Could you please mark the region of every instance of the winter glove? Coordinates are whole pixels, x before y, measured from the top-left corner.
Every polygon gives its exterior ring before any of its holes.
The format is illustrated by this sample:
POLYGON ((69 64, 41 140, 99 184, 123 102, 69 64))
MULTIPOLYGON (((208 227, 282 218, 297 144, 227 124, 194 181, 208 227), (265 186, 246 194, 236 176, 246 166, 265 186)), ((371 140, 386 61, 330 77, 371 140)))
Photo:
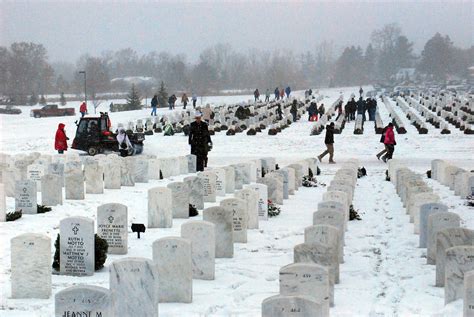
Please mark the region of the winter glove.
POLYGON ((213 147, 213 143, 211 142, 209 142, 208 145, 208 151, 211 151, 213 147))

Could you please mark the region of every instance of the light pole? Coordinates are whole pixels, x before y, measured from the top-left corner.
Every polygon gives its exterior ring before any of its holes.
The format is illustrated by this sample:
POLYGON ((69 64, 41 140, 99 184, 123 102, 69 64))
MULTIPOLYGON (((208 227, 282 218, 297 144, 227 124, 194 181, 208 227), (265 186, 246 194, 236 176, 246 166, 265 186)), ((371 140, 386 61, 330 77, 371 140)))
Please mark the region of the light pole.
POLYGON ((85 70, 83 71, 79 71, 79 74, 83 74, 84 76, 84 91, 85 99, 85 103, 87 106, 87 99, 86 84, 86 72, 85 70))

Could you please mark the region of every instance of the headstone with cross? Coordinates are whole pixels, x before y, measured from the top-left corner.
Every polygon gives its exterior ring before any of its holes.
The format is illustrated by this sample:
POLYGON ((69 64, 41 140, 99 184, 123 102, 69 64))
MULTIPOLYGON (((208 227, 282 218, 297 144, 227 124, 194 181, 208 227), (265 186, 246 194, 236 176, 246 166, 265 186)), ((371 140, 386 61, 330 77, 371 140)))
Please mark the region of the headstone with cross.
POLYGON ((106 240, 108 244, 108 254, 126 254, 127 252, 128 231, 127 220, 128 222, 127 215, 128 213, 127 206, 117 203, 110 203, 99 206, 97 209, 97 234, 102 238, 106 240))
POLYGON ((94 220, 84 217, 69 217, 61 220, 60 225, 60 273, 64 275, 81 276, 93 275, 95 266, 95 250, 94 227, 94 220))

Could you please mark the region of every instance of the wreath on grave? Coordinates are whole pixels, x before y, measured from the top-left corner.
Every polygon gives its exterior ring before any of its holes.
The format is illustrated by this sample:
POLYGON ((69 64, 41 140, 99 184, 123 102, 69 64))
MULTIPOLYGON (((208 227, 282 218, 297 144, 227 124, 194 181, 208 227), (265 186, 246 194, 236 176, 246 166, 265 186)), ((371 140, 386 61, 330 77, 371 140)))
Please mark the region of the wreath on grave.
POLYGON ((22 217, 22 210, 20 210, 16 211, 10 212, 6 214, 6 221, 14 221, 22 217))
MULTIPOLYGON (((102 269, 107 258, 108 244, 106 240, 101 238, 95 233, 95 258, 94 256, 95 262, 95 271, 102 269)), ((60 236, 58 233, 55 243, 55 251, 54 258, 52 266, 56 271, 60 271, 60 236)))
POLYGON ((355 220, 362 220, 358 212, 358 211, 355 210, 352 204, 350 206, 350 215, 349 219, 350 221, 355 220))
POLYGON ((278 216, 281 212, 281 208, 277 206, 270 200, 268 200, 268 216, 270 217, 274 217, 278 216))
POLYGON ((467 206, 474 207, 474 195, 469 195, 465 198, 467 199, 466 204, 467 206))
POLYGON ((44 205, 41 205, 37 204, 37 212, 38 214, 43 213, 49 212, 53 209, 52 208, 44 205))

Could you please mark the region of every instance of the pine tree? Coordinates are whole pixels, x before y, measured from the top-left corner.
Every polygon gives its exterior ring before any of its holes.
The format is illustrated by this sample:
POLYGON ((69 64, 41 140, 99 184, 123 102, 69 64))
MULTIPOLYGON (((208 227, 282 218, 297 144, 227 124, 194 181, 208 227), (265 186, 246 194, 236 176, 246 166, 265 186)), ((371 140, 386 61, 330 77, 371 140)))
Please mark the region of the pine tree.
POLYGON ((141 102, 141 98, 137 89, 136 89, 134 84, 133 83, 130 92, 127 97, 127 106, 128 110, 138 110, 142 108, 141 102))
POLYGON ((168 95, 163 81, 161 81, 160 88, 158 94, 158 103, 159 107, 167 107, 168 97, 168 95))
POLYGON ((46 105, 47 103, 46 99, 44 95, 41 95, 41 97, 39 101, 40 104, 42 105, 46 105))
POLYGON ((65 106, 67 102, 66 103, 66 98, 63 91, 62 93, 61 91, 60 100, 60 104, 63 106, 65 106))
POLYGON ((31 96, 30 94, 29 102, 28 102, 30 106, 36 105, 38 102, 38 97, 35 92, 32 92, 31 96))

